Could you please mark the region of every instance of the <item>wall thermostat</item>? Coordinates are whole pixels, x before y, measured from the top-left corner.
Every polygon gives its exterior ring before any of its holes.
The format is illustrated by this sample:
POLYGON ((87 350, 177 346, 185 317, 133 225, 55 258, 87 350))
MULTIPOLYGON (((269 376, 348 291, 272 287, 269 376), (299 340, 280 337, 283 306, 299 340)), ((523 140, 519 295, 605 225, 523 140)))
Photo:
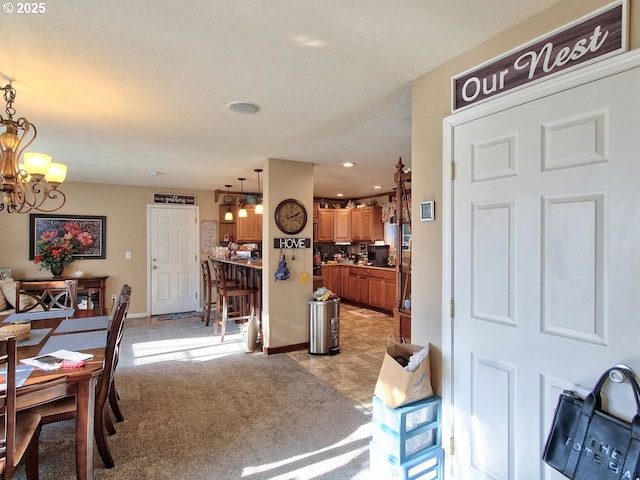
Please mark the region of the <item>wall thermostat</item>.
POLYGON ((427 201, 425 202, 421 202, 420 209, 420 217, 421 221, 433 221, 435 218, 435 201, 427 201))

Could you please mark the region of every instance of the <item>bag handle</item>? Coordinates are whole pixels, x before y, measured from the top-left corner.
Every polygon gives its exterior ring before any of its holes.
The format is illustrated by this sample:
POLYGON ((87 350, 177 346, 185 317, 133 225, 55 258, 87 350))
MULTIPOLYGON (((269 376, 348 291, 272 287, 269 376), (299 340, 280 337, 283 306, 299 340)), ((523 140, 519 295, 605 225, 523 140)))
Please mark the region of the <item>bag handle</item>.
POLYGON ((590 410, 589 415, 592 415, 595 408, 601 409, 601 391, 607 379, 620 383, 628 380, 634 393, 634 398, 636 405, 636 416, 640 416, 640 387, 635 379, 635 375, 632 369, 626 365, 622 364, 618 364, 610 368, 601 375, 592 391, 585 399, 583 411, 590 410))
MULTIPOLYGON (((632 443, 634 449, 640 451, 640 387, 635 379, 635 374, 631 368, 623 364, 618 364, 608 369, 600 376, 593 389, 585 398, 582 411, 579 418, 575 434, 573 437, 573 447, 569 456, 566 467, 563 472, 568 478, 573 478, 576 470, 589 424, 596 408, 601 409, 601 391, 607 379, 620 383, 628 380, 633 391, 636 405, 636 413, 631 423, 632 443)), ((627 464, 638 459, 628 455, 624 466, 627 468, 627 464)), ((635 470, 635 463, 632 468, 635 470)))

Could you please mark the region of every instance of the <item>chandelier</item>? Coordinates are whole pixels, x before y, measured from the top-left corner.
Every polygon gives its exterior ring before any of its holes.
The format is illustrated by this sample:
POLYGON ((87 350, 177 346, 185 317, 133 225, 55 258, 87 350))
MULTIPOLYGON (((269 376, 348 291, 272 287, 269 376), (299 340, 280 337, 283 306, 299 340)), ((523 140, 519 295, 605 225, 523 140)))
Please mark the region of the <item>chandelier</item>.
POLYGON ((13 120, 16 112, 13 106, 16 93, 10 82, 6 87, 0 87, 4 93, 6 118, 0 113, 0 123, 6 130, 0 134, 0 188, 1 196, 0 211, 5 210, 9 213, 27 213, 31 211, 52 212, 59 210, 66 203, 66 197, 63 192, 56 189, 64 181, 67 169, 66 165, 51 162, 51 156, 45 154, 29 152, 25 153, 23 157, 24 163, 20 163, 20 158, 26 148, 32 144, 37 135, 37 128, 24 117, 13 120), (44 206, 49 199, 53 201, 44 206))

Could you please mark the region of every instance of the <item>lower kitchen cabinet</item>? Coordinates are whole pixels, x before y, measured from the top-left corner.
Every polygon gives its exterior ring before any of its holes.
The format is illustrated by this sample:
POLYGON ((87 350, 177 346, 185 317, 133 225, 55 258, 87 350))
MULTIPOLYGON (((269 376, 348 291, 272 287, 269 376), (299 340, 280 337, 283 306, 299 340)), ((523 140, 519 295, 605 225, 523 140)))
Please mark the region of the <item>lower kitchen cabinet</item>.
POLYGON ((383 310, 392 311, 395 306, 396 300, 396 274, 395 270, 388 271, 369 269, 369 305, 383 310))
POLYGON ((394 310, 396 299, 396 270, 387 270, 362 266, 334 265, 324 265, 320 268, 323 279, 323 285, 338 295, 341 299, 350 301, 389 312, 394 310))
POLYGON ((323 286, 327 288, 337 295, 337 296, 342 297, 341 286, 341 267, 337 265, 335 266, 321 266, 321 274, 323 278, 323 286))
POLYGON ((369 304, 369 269, 360 267, 349 267, 348 284, 348 289, 350 297, 349 299, 355 302, 365 304, 369 304))

